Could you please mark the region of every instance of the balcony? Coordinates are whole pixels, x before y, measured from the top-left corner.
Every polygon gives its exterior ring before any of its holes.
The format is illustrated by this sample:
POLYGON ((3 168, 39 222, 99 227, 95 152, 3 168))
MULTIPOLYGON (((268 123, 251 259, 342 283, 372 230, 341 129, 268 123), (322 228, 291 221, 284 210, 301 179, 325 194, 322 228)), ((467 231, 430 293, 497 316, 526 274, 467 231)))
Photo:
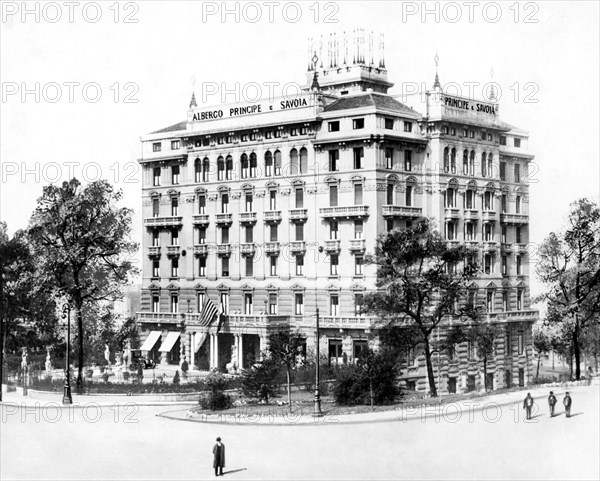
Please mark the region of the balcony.
POLYGON ((476 240, 466 240, 465 243, 466 247, 473 249, 478 249, 480 246, 480 242, 476 240))
POLYGON ((537 310, 517 310, 515 311, 497 312, 484 314, 485 318, 488 322, 505 321, 511 322, 534 321, 538 319, 539 313, 537 310))
POLYGON ((279 242, 266 242, 265 245, 265 253, 271 255, 279 254, 280 250, 280 246, 279 242))
POLYGON ((323 242, 325 243, 324 248, 326 252, 331 253, 339 253, 341 249, 340 246, 340 240, 327 240, 323 242))
POLYGON ((477 221, 479 218, 479 211, 475 209, 465 209, 463 213, 463 217, 465 221, 477 221))
POLYGON ((365 252, 366 248, 365 239, 351 239, 350 242, 350 251, 354 252, 359 253, 365 252))
POLYGON ((504 213, 500 215, 500 222, 508 224, 516 224, 521 225, 529 223, 529 216, 525 214, 508 214, 504 213))
POLYGON ((377 319, 373 317, 366 317, 356 316, 352 317, 330 316, 320 316, 319 322, 320 328, 356 329, 370 329, 377 319))
POLYGON ((293 209, 289 210, 289 217, 291 221, 298 221, 303 222, 307 220, 308 218, 308 214, 307 209, 293 209))
POLYGON ((510 253, 513 251, 513 247, 512 244, 504 242, 502 243, 501 244, 501 249, 503 253, 510 253))
POLYGON ((176 257, 180 255, 180 246, 178 245, 169 245, 171 246, 167 246, 167 251, 166 253, 168 257, 176 257))
POLYGON ((221 214, 216 214, 216 216, 215 220, 216 224, 225 225, 231 225, 232 223, 232 214, 230 213, 219 213, 221 214))
POLYGON ((256 212, 244 212, 239 214, 239 217, 240 223, 245 224, 253 224, 257 222, 257 216, 256 212))
POLYGON ((491 252, 492 251, 496 251, 498 248, 498 243, 495 241, 483 241, 482 246, 483 244, 483 250, 491 252))
POLYGON ((419 218, 422 214, 422 208, 420 207, 401 206, 389 205, 383 205, 382 208, 382 215, 385 217, 412 218, 419 218))
POLYGON ((167 217, 153 217, 144 219, 144 225, 147 227, 161 228, 164 227, 181 227, 183 218, 180 216, 171 216, 167 217))
POLYGON ((222 256, 227 256, 231 255, 231 250, 232 252, 231 245, 229 244, 217 244, 216 249, 217 255, 222 256))
POLYGON ((161 247, 159 246, 150 246, 149 248, 149 252, 148 254, 150 258, 159 258, 161 254, 161 247))
POLYGON ((182 321, 183 315, 179 313, 161 312, 137 312, 137 321, 142 322, 162 323, 177 324, 182 321))
POLYGON ((255 251, 256 251, 255 244, 253 243, 243 243, 241 244, 240 245, 240 251, 242 255, 250 255, 248 256, 254 255, 255 251))
POLYGON ((195 225, 201 225, 205 226, 209 224, 209 215, 207 214, 195 214, 197 215, 193 215, 192 223, 195 225))
POLYGON ((515 243, 513 247, 514 251, 519 254, 527 254, 528 252, 528 248, 527 244, 523 243, 515 243))
POLYGON ((445 208, 445 218, 447 219, 451 219, 456 220, 460 219, 460 210, 457 208, 445 208))
POLYGON ((328 207, 319 209, 320 215, 324 218, 364 218, 369 216, 368 210, 368 206, 364 205, 359 206, 337 207, 328 207))
POLYGON ((289 243, 290 251, 290 252, 295 253, 304 253, 306 250, 306 245, 304 241, 293 241, 289 243))
POLYGON ((461 241, 457 239, 452 239, 454 240, 446 240, 446 243, 449 248, 454 248, 458 247, 461 243, 461 241))
POLYGON ((264 221, 268 223, 278 223, 282 221, 281 211, 274 210, 270 210, 268 211, 264 211, 264 221))
POLYGON ((482 212, 482 220, 485 222, 495 222, 496 220, 496 212, 494 211, 487 210, 482 212))
POLYGON ((206 256, 208 253, 208 245, 206 244, 195 244, 193 248, 193 252, 195 256, 206 256))

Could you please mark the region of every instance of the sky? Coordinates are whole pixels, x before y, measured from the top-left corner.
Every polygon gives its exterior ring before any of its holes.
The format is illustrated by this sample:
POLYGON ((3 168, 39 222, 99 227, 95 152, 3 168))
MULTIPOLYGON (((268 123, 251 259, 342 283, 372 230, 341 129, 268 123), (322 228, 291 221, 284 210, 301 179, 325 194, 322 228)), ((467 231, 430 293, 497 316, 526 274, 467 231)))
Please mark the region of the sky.
MULTIPOLYGON (((8 224, 9 233, 26 227, 43 186, 76 177, 84 181, 105 178, 124 190, 124 204, 136 210, 134 235, 141 240, 141 205, 140 136, 185 119, 192 89, 200 104, 216 105, 268 94, 272 82, 276 93, 305 82, 309 39, 359 28, 385 35, 385 56, 389 79, 396 84, 389 92, 396 95, 423 86, 431 88, 435 74, 435 58, 437 53, 441 84, 467 96, 471 84, 473 97, 483 98, 483 86, 493 80, 499 87, 500 119, 528 131, 535 165, 530 187, 530 241, 537 246, 549 232, 563 229, 571 201, 586 196, 598 200, 600 185, 599 156, 599 2, 217 2, 108 2, 25 2, 2 2, 0 25, 0 158, 1 162, 0 219, 8 224)), ((540 286, 531 278, 534 293, 540 286)))

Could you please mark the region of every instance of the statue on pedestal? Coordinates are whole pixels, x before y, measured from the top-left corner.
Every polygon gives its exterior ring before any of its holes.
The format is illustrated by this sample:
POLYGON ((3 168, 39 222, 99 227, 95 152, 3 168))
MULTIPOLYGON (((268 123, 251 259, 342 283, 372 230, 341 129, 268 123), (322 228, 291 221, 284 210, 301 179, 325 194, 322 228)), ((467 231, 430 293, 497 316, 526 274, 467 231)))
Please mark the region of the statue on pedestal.
POLYGON ((104 354, 105 360, 106 360, 108 365, 110 365, 110 351, 109 346, 110 345, 106 344, 104 354))
POLYGON ((50 353, 50 347, 47 347, 47 354, 45 362, 45 370, 47 375, 50 375, 52 370, 52 365, 50 353))
POLYGON ((21 367, 23 370, 24 371, 27 369, 28 365, 28 352, 27 347, 23 347, 22 350, 22 360, 21 367))
POLYGON ((231 374, 235 374, 237 371, 238 366, 237 365, 237 348, 235 344, 234 343, 231 347, 231 359, 229 363, 227 363, 226 367, 227 371, 231 374))
POLYGON ((123 361, 126 367, 127 366, 128 366, 130 362, 131 358, 131 344, 129 340, 128 340, 124 351, 123 354, 123 361))

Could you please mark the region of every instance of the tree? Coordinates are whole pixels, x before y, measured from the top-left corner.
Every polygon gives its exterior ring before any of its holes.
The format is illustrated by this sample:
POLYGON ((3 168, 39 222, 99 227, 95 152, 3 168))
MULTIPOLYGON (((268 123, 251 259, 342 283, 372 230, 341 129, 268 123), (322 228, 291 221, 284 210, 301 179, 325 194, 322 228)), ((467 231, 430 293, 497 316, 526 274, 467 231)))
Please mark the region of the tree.
POLYGON ((263 360, 255 364, 249 369, 243 371, 241 377, 241 385, 243 394, 260 400, 264 400, 267 405, 270 398, 279 396, 278 387, 281 368, 277 361, 267 356, 263 360))
POLYGON ((538 357, 536 371, 536 379, 540 378, 539 377, 539 373, 541 358, 543 354, 549 352, 551 349, 551 337, 550 333, 541 326, 534 327, 532 335, 533 339, 533 347, 537 353, 538 357))
POLYGON ((299 331, 292 332, 287 326, 271 333, 269 337, 269 352, 272 359, 286 370, 287 394, 289 411, 292 412, 291 393, 291 372, 296 367, 298 356, 304 340, 299 331))
POLYGON ((131 232, 132 210, 128 208, 120 208, 116 205, 122 198, 121 190, 116 192, 107 181, 100 180, 83 187, 76 178, 59 187, 52 185, 44 187, 42 196, 38 199, 37 206, 30 220, 28 235, 38 262, 38 276, 48 285, 53 286, 61 294, 66 296, 72 304, 77 324, 78 338, 78 365, 77 387, 81 388, 83 379, 84 353, 83 345, 85 336, 84 307, 108 300, 120 299, 122 286, 128 281, 128 275, 135 273, 131 258, 137 249, 137 244, 129 240, 131 232))
POLYGON ((428 379, 431 396, 437 396, 432 360, 431 334, 450 316, 460 319, 468 319, 469 312, 457 306, 464 299, 468 282, 474 278, 477 268, 473 260, 473 251, 461 245, 451 246, 435 231, 432 223, 426 219, 419 219, 412 228, 404 230, 394 230, 378 239, 374 255, 366 256, 366 262, 377 266, 377 291, 366 294, 363 301, 364 311, 378 315, 384 324, 393 324, 413 327, 418 334, 418 338, 423 347, 426 359, 428 379))
POLYGON ((543 296, 552 312, 551 320, 562 324, 569 330, 572 340, 572 347, 575 364, 575 378, 580 380, 582 337, 588 325, 596 319, 596 314, 600 308, 600 209, 597 204, 587 199, 579 199, 571 205, 567 229, 561 234, 551 233, 545 240, 538 251, 539 259, 536 273, 548 289, 543 296))

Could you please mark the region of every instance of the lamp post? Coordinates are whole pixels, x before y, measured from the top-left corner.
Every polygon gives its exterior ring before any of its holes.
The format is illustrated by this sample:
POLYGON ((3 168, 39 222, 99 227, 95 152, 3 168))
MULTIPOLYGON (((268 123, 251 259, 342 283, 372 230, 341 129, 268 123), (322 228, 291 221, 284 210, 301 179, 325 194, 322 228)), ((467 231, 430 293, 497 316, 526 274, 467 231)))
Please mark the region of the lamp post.
POLYGON ((320 380, 320 350, 319 313, 319 308, 316 309, 316 374, 316 382, 314 402, 314 408, 313 417, 322 417, 321 405, 320 392, 319 388, 320 380))
POLYGON ((63 308, 62 318, 67 320, 67 348, 66 353, 65 376, 64 392, 63 395, 62 404, 72 404, 72 400, 70 380, 70 320, 71 306, 67 301, 63 308))

